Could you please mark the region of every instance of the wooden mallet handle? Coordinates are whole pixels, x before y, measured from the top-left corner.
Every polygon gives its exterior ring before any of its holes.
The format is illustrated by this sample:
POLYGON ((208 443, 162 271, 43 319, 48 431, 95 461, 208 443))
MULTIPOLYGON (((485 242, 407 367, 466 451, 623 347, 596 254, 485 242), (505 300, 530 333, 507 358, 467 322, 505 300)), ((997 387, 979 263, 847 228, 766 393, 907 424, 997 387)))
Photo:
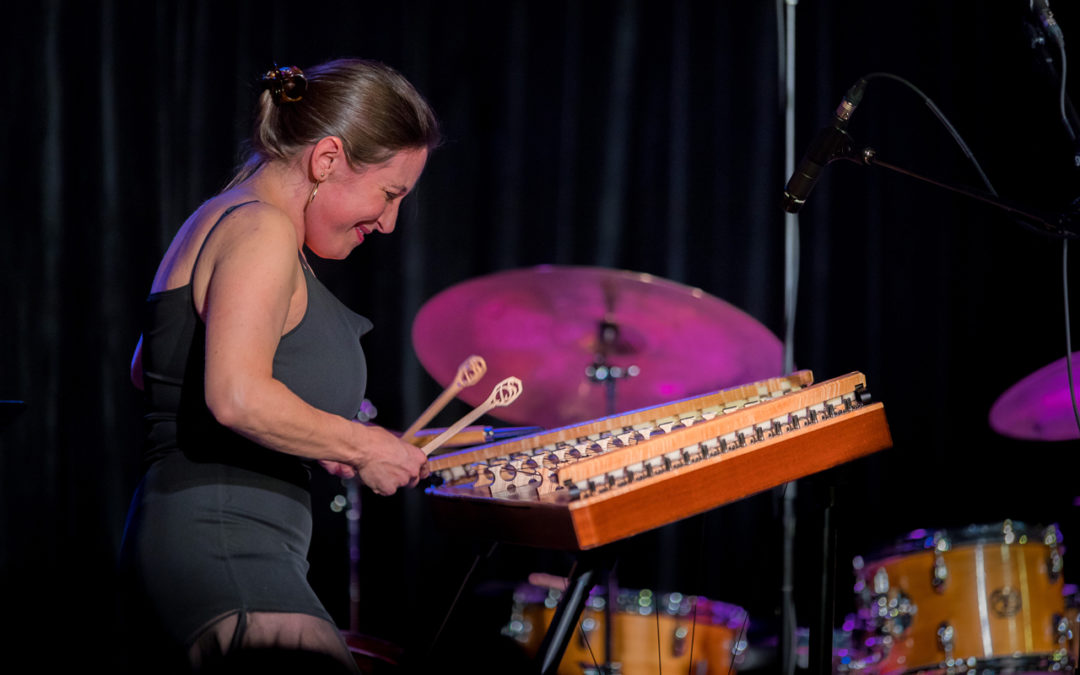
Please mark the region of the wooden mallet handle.
POLYGON ((522 383, 517 377, 508 377, 496 385, 488 399, 462 418, 456 423, 430 442, 420 448, 429 456, 435 450, 482 415, 495 407, 504 407, 512 403, 522 392, 522 383))
POLYGON ((471 355, 459 367, 454 380, 403 434, 401 438, 407 442, 452 400, 460 390, 475 384, 484 376, 487 370, 486 362, 481 356, 471 355))

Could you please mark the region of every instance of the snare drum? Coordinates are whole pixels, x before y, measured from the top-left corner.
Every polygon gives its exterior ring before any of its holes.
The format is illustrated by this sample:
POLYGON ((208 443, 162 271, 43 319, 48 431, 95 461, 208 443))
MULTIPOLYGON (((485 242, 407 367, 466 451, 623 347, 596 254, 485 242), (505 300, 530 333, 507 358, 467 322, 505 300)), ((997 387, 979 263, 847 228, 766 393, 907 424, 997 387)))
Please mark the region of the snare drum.
MULTIPOLYGON (((664 672, 691 672, 703 675, 724 675, 733 672, 745 647, 745 635, 748 624, 746 612, 737 606, 679 593, 655 594, 648 590, 622 590, 618 594, 612 613, 611 662, 619 665, 620 672, 634 675, 664 672)), ((570 640, 557 671, 559 675, 582 675, 586 673, 613 672, 602 668, 609 663, 606 651, 606 598, 601 589, 593 589, 575 633, 570 640)), ((518 641, 530 656, 536 656, 561 596, 560 591, 525 585, 517 589, 510 622, 502 631, 518 641)))
POLYGON ((899 543, 867 560, 855 557, 856 595, 861 614, 876 635, 873 646, 881 675, 939 671, 1045 672, 1067 668, 1070 623, 1066 614, 1063 590, 1061 536, 1056 526, 1029 529, 1020 522, 1006 521, 992 525, 977 525, 955 531, 916 531, 899 543))

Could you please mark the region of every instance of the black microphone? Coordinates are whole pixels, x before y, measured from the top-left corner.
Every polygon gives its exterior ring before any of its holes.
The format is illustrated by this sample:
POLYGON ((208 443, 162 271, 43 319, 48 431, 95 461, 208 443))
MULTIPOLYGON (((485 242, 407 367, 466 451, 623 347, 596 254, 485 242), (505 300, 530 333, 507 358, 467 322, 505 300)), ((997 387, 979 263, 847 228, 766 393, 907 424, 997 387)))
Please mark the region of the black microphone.
POLYGON ((1064 49, 1064 43, 1063 34, 1052 13, 1046 0, 1030 0, 1030 10, 1035 13, 1043 27, 1060 47, 1064 49))
POLYGON ((861 100, 866 83, 866 79, 860 79, 847 91, 835 112, 830 126, 820 129, 786 186, 782 204, 783 209, 789 213, 797 213, 802 207, 817 181, 823 167, 838 157, 840 152, 849 144, 849 139, 845 131, 848 121, 861 100))

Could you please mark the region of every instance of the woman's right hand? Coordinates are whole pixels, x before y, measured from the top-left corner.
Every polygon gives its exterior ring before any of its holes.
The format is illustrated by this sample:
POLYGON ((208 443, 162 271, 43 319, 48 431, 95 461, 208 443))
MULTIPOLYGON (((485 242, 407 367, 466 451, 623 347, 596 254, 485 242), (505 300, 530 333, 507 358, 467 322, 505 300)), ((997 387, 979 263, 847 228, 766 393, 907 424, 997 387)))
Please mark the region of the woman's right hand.
POLYGON ((403 487, 414 487, 420 480, 428 475, 426 464, 427 456, 422 450, 401 440, 396 436, 382 427, 360 423, 353 423, 359 425, 362 437, 363 457, 353 464, 362 482, 378 495, 390 495, 403 487))

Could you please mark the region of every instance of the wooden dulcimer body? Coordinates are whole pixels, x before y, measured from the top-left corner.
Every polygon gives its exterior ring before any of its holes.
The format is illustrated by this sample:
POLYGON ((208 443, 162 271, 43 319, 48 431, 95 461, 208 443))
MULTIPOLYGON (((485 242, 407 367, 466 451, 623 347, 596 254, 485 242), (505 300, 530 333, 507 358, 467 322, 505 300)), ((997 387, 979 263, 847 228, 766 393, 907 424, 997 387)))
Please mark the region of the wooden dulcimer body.
POLYGON ((443 484, 427 488, 445 525, 466 528, 498 540, 546 548, 581 551, 629 537, 890 447, 891 438, 882 403, 869 403, 863 374, 853 373, 816 384, 808 370, 794 374, 474 448, 432 458, 428 465, 443 484))

